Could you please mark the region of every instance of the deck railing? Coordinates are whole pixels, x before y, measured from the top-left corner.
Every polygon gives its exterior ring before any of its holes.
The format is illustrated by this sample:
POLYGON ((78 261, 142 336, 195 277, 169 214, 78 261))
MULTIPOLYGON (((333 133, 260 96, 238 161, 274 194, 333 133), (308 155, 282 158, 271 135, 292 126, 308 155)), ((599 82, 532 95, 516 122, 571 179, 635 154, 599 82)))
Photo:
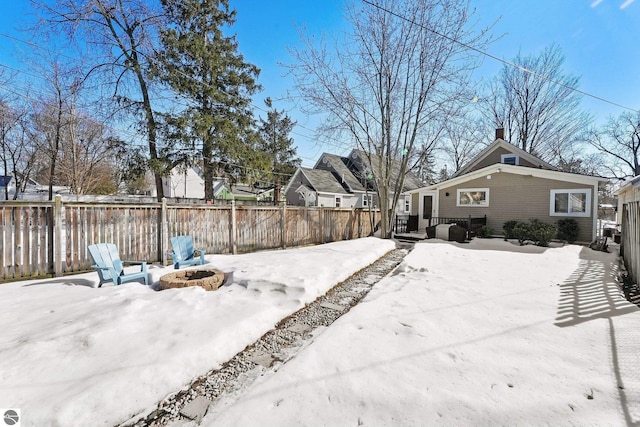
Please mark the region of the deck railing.
MULTIPOLYGON (((487 224, 487 220, 486 215, 482 217, 432 217, 428 219, 427 234, 428 234, 429 228, 440 224, 455 224, 467 229, 467 238, 468 240, 475 236, 479 228, 487 224)), ((404 215, 396 215, 395 226, 395 233, 408 233, 414 231, 418 231, 418 216, 404 215)))
POLYGON ((396 233, 406 233, 414 231, 418 231, 418 216, 408 215, 396 215, 395 222, 395 229, 394 229, 396 233))

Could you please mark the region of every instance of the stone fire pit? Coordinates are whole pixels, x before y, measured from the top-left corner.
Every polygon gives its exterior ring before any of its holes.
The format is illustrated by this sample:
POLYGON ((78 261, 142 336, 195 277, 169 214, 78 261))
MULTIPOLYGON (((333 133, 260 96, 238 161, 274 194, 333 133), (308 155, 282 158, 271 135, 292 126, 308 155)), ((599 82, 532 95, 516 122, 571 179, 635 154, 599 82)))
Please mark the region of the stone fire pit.
POLYGON ((172 288, 180 288, 194 286, 199 286, 208 291, 212 290, 216 290, 224 283, 224 273, 221 271, 213 269, 207 270, 184 270, 165 275, 160 278, 160 290, 172 288))

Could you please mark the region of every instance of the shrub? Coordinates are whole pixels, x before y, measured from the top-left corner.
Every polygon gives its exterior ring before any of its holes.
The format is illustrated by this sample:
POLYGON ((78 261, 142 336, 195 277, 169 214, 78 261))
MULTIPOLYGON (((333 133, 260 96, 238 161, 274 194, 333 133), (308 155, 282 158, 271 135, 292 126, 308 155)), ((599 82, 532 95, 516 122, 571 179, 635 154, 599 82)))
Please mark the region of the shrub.
POLYGON ((486 225, 483 225, 476 230, 476 233, 477 237, 482 238, 488 238, 495 234, 494 230, 490 227, 486 225))
POLYGON ((528 223, 513 221, 516 222, 510 232, 513 237, 517 239, 520 245, 524 245, 528 240, 536 244, 536 245, 546 247, 555 235, 557 230, 554 225, 545 223, 537 219, 532 219, 528 223))
POLYGON ((505 239, 511 239, 516 238, 516 237, 513 232, 514 229, 519 222, 515 220, 511 220, 504 223, 503 226, 504 235, 505 239))
POLYGON ((577 239, 579 231, 579 227, 577 221, 568 217, 567 219, 561 219, 557 221, 557 239, 571 243, 575 242, 577 239))
POLYGON ((520 222, 516 222, 514 226, 511 231, 513 238, 516 238, 521 246, 524 245, 527 240, 531 240, 531 228, 529 224, 520 222))
POLYGON ((555 225, 544 223, 536 219, 532 219, 530 224, 531 230, 531 240, 535 241, 536 245, 540 246, 547 247, 552 238, 556 235, 557 229, 555 225))

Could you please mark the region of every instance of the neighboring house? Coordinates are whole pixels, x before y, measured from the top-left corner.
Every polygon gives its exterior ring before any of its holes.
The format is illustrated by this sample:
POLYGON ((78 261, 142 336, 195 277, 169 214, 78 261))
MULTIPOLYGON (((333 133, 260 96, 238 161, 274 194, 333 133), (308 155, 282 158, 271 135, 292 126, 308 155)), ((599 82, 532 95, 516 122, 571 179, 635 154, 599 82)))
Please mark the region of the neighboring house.
POLYGON ((15 181, 12 176, 0 175, 0 200, 5 199, 8 192, 8 199, 12 199, 15 192, 15 181))
MULTIPOLYGON (((347 207, 364 208, 378 206, 374 175, 377 165, 370 165, 362 151, 354 150, 346 157, 328 153, 323 153, 313 168, 298 168, 285 189, 286 201, 288 205, 336 207, 347 207)), ((409 171, 405 176, 405 182, 404 191, 413 190, 425 184, 409 171)), ((401 214, 409 213, 411 197, 401 195, 398 202, 396 213, 401 214)), ((400 170, 400 164, 396 163, 392 172, 392 180, 397 176, 400 170)))
MULTIPOLYGON (((230 187, 227 185, 226 180, 222 179, 217 179, 214 183, 213 187, 214 199, 221 200, 234 200, 234 195, 230 187)), ((204 199, 204 188, 201 198, 204 199)))
POLYGON ((294 174, 285 190, 286 199, 287 205, 302 206, 347 207, 355 207, 358 201, 358 196, 351 194, 345 189, 331 172, 326 170, 305 168, 301 167, 294 174))
POLYGON ((181 198, 204 199, 204 181, 202 172, 198 166, 186 167, 174 167, 167 176, 162 178, 163 186, 163 190, 165 197, 172 198, 181 198))
MULTIPOLYGON (((48 200, 49 186, 39 184, 31 178, 28 178, 24 191, 19 193, 16 200, 38 201, 48 200)), ((2 175, 0 177, 0 200, 5 200, 5 187, 8 192, 9 200, 13 200, 16 192, 15 182, 14 176, 2 175)), ((69 186, 53 186, 52 191, 54 195, 67 195, 71 194, 69 186)))
POLYGON ((273 202, 274 194, 274 188, 262 188, 247 184, 236 183, 231 188, 231 198, 238 201, 267 202, 273 202))
MULTIPOLYGON (((165 196, 169 198, 204 199, 204 180, 202 170, 197 166, 193 166, 185 169, 180 167, 173 168, 169 175, 163 178, 163 187, 165 196)), ((236 184, 230 187, 223 178, 217 178, 213 184, 214 199, 219 200, 256 201, 269 200, 273 200, 273 189, 258 189, 246 184, 236 184)))
POLYGON ((620 224, 621 222, 621 217, 623 210, 623 205, 627 203, 636 201, 640 202, 640 175, 633 177, 628 179, 622 183, 620 187, 616 192, 618 198, 617 213, 617 223, 620 224))
POLYGON ((597 234, 598 183, 603 179, 596 177, 562 172, 547 163, 503 140, 503 133, 498 130, 495 141, 475 157, 449 180, 408 192, 412 199, 411 215, 418 216, 418 228, 423 230, 439 218, 451 218, 486 217, 487 225, 498 233, 502 233, 503 224, 510 220, 528 221, 534 218, 554 225, 560 218, 573 218, 579 223, 579 242, 592 242, 597 234))

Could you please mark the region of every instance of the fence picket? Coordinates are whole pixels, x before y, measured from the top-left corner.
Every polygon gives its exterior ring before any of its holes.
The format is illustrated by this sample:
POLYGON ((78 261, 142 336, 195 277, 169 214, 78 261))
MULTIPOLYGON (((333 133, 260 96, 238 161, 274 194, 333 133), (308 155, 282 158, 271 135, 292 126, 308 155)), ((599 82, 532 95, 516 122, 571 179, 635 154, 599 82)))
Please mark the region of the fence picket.
POLYGON ((152 203, 137 205, 71 202, 65 203, 58 199, 53 202, 36 202, 0 201, 0 282, 23 278, 31 278, 84 271, 90 268, 91 263, 87 250, 88 245, 100 242, 116 243, 122 259, 166 263, 170 236, 188 234, 194 236, 194 245, 209 254, 220 253, 241 253, 264 249, 281 248, 323 243, 370 235, 372 231, 368 212, 360 210, 286 206, 188 205, 182 204, 152 203))
POLYGON ((640 202, 636 201, 623 204, 622 223, 622 227, 621 231, 622 237, 621 246, 620 250, 627 270, 629 274, 635 283, 640 283, 640 202))

